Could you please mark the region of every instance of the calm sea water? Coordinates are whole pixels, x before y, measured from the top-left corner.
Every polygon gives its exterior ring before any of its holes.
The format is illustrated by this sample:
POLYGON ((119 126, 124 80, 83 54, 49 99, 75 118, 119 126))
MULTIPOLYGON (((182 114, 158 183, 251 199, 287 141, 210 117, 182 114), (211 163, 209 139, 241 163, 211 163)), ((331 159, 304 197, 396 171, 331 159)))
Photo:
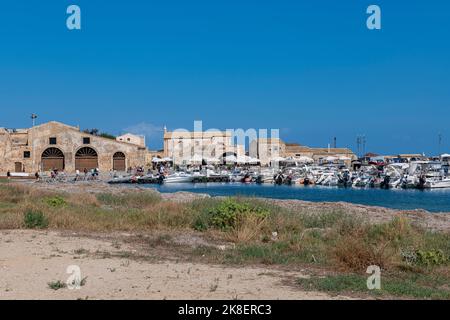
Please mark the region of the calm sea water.
POLYGON ((450 212, 450 189, 432 190, 406 190, 398 189, 392 190, 372 189, 340 188, 313 186, 282 186, 266 185, 231 183, 220 183, 194 184, 185 183, 181 184, 153 185, 147 185, 162 192, 174 192, 183 191, 209 194, 213 196, 249 196, 282 199, 295 199, 316 202, 336 202, 343 201, 357 204, 379 206, 397 209, 424 209, 433 212, 450 212))

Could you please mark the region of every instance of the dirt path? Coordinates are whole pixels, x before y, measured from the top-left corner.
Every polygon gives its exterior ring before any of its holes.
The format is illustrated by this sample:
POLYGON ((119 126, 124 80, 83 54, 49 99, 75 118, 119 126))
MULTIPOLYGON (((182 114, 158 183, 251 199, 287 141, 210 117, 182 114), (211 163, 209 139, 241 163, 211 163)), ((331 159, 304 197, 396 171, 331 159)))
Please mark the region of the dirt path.
POLYGON ((103 239, 95 239, 73 235, 69 236, 54 232, 46 232, 22 230, 0 231, 0 299, 240 299, 346 299, 346 297, 330 297, 323 293, 311 292, 303 292, 283 284, 286 278, 301 277, 301 273, 251 267, 241 268, 232 268, 202 264, 180 263, 173 261, 158 261, 157 256, 154 261, 142 261, 130 259, 125 256, 111 258, 111 256, 127 250, 132 253, 135 249, 125 242, 120 244, 103 239), (65 271, 69 265, 76 265, 80 267, 83 278, 87 277, 86 284, 78 290, 63 289, 53 290, 48 287, 49 282, 60 280, 65 283, 69 276, 65 271))

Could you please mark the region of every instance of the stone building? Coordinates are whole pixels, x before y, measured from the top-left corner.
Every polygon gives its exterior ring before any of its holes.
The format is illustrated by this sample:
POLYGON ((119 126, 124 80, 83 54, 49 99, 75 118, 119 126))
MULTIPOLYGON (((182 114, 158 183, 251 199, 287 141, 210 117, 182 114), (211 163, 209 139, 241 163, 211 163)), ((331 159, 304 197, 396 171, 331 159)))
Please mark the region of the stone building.
POLYGON ((223 161, 223 157, 229 155, 241 156, 245 154, 245 150, 243 145, 234 144, 233 135, 230 131, 204 131, 200 132, 180 131, 176 131, 170 132, 164 129, 164 157, 168 157, 172 159, 174 163, 178 165, 185 164, 189 164, 191 161, 200 159, 207 160, 215 159, 217 161, 223 161))
POLYGON ((123 135, 117 137, 116 140, 120 142, 125 142, 140 146, 141 147, 145 148, 146 146, 145 136, 132 134, 131 133, 127 133, 123 135))
POLYGON ((356 160, 357 158, 355 154, 348 148, 316 148, 302 145, 295 143, 286 143, 278 138, 261 138, 257 140, 257 149, 258 157, 262 165, 266 165, 270 164, 271 159, 282 158, 294 158, 307 157, 313 159, 316 163, 329 162, 329 159, 334 158, 333 162, 339 162, 350 166, 352 160, 356 160))
POLYGON ((318 163, 329 162, 328 158, 336 158, 335 162, 340 162, 349 165, 353 160, 357 160, 357 156, 348 148, 320 148, 305 146, 295 143, 286 143, 284 157, 288 157, 297 158, 303 156, 311 158, 318 163))
POLYGON ((257 157, 262 165, 266 165, 270 164, 271 160, 276 158, 283 157, 285 154, 286 145, 281 139, 277 138, 258 138, 257 140, 252 141, 250 145, 250 149, 252 150, 252 154, 257 154, 252 157, 257 157))
POLYGON ((49 122, 32 128, 19 130, 0 128, 0 173, 13 172, 24 172, 29 173, 49 171, 55 169, 67 172, 83 171, 97 168, 103 172, 112 170, 123 171, 128 167, 145 166, 147 148, 139 144, 118 141, 81 132, 79 128, 56 122, 49 122))

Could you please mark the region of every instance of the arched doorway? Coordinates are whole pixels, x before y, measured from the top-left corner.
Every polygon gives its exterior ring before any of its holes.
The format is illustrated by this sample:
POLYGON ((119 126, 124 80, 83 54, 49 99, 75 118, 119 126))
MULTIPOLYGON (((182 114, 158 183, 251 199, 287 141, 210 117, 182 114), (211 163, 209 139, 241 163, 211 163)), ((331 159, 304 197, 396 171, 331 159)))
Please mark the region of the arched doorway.
POLYGON ((64 170, 65 166, 65 160, 63 152, 60 149, 52 147, 45 150, 42 155, 41 160, 42 171, 50 171, 55 169, 60 171, 64 170))
POLYGON ((89 170, 93 169, 98 168, 98 156, 97 152, 93 149, 88 147, 83 147, 76 152, 75 159, 75 169, 80 171, 89 170))
POLYGON ((126 171, 126 157, 124 153, 120 152, 116 152, 113 156, 113 170, 118 171, 126 171))

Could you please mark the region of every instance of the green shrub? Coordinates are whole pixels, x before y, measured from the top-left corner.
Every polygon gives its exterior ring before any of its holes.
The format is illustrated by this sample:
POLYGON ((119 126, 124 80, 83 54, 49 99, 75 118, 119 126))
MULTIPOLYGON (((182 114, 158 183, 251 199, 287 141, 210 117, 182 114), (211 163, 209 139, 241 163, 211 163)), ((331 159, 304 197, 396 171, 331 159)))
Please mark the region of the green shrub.
POLYGON ((48 227, 48 221, 47 219, 41 211, 37 211, 29 210, 25 213, 24 218, 24 223, 26 228, 31 229, 44 229, 48 227))
POLYGON ((417 263, 420 264, 428 266, 433 266, 446 264, 449 260, 449 259, 444 253, 442 250, 434 250, 426 251, 418 250, 416 253, 417 259, 417 263))
POLYGON ((67 202, 66 201, 63 197, 59 196, 53 196, 55 197, 50 197, 45 199, 46 204, 52 207, 62 207, 66 206, 67 202))
POLYGON ((240 202, 234 199, 226 199, 221 202, 210 210, 207 215, 208 221, 203 221, 203 223, 207 222, 206 226, 207 225, 211 225, 216 228, 224 230, 236 228, 238 224, 241 219, 247 216, 251 216, 259 218, 264 219, 270 214, 269 210, 256 205, 252 205, 248 203, 244 202, 240 202))

